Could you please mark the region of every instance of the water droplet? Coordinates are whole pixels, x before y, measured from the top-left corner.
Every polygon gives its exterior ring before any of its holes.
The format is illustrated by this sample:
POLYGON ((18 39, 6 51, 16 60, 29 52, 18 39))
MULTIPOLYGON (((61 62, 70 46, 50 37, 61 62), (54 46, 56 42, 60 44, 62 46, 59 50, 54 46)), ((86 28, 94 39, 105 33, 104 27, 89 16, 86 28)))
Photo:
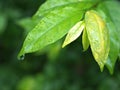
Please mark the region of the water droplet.
POLYGON ((19 58, 19 60, 24 60, 25 56, 26 55, 21 55, 19 58))

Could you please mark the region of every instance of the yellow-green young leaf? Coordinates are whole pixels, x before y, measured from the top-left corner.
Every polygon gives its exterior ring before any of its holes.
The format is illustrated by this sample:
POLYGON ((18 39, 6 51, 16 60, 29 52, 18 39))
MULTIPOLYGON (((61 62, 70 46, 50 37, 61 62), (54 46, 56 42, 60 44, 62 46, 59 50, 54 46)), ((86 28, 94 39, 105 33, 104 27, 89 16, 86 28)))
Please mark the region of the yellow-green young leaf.
POLYGON ((112 73, 113 75, 114 69, 115 63, 116 63, 119 52, 119 41, 118 43, 119 40, 118 33, 116 28, 113 22, 112 22, 110 17, 108 13, 106 13, 107 11, 107 9, 102 7, 105 5, 103 3, 99 6, 99 10, 98 8, 97 11, 102 18, 103 18, 106 23, 107 27, 109 31, 110 43, 110 49, 107 62, 106 61, 106 65, 111 75, 112 73))
POLYGON ((83 50, 86 51, 89 47, 89 42, 86 29, 84 29, 82 36, 82 40, 83 50))
POLYGON ((67 35, 62 47, 64 47, 77 39, 81 34, 85 26, 84 22, 83 21, 79 21, 81 22, 76 23, 70 30, 67 35))
POLYGON ((96 11, 92 10, 88 11, 87 11, 85 15, 85 20, 87 33, 90 44, 91 49, 94 57, 100 67, 101 71, 103 71, 105 63, 106 63, 108 57, 110 45, 109 42, 110 44, 109 37, 109 33, 105 23, 101 17, 100 17, 96 11))
POLYGON ((113 74, 115 64, 116 64, 117 59, 120 54, 120 34, 119 36, 120 30, 120 10, 118 10, 120 7, 120 5, 118 1, 117 0, 115 1, 116 0, 110 1, 111 0, 106 0, 106 1, 100 4, 99 4, 100 14, 98 15, 101 15, 104 19, 105 17, 105 21, 106 21, 109 32, 110 38, 110 48, 109 57, 107 61, 106 65, 109 70, 110 73, 113 74), (101 9, 103 12, 100 11, 101 9))

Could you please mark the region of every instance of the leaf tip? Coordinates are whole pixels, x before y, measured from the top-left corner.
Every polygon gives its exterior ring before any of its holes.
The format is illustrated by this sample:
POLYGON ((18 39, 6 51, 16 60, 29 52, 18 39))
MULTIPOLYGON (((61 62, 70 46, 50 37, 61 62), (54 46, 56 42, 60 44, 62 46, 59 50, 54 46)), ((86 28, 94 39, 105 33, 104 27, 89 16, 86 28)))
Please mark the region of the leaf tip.
POLYGON ((23 48, 22 48, 17 57, 19 61, 20 60, 24 60, 25 56, 25 54, 23 52, 23 48))
POLYGON ((106 63, 106 67, 108 68, 110 74, 113 75, 114 71, 114 67, 115 63, 114 64, 112 63, 110 58, 109 57, 106 63))
POLYGON ((99 68, 100 66, 100 71, 103 72, 104 68, 104 66, 105 64, 101 62, 98 62, 99 68))
POLYGON ((100 66, 100 71, 103 72, 104 68, 104 66, 100 66))
POLYGON ((26 55, 20 55, 22 56, 18 56, 18 60, 24 60, 25 56, 26 55))
POLYGON ((65 47, 70 43, 64 42, 62 46, 63 49, 65 47))
POLYGON ((63 44, 62 47, 63 48, 66 46, 63 44))

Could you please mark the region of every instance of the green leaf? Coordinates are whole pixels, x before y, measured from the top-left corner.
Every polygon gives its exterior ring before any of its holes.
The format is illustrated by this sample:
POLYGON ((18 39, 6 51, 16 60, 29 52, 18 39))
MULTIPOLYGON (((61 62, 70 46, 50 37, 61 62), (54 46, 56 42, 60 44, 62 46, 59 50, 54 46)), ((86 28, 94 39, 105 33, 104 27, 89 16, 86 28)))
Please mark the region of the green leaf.
MULTIPOLYGON (((105 4, 111 18, 111 19, 113 22, 116 28, 118 34, 119 32, 120 34, 120 12, 119 7, 120 9, 120 3, 117 1, 113 1, 109 2, 111 1, 106 1, 106 3, 105 4)), ((120 41, 119 34, 117 35, 119 39, 119 55, 120 53, 120 41)))
POLYGON ((89 47, 89 42, 87 32, 85 28, 82 35, 82 40, 83 50, 86 51, 89 47))
POLYGON ((92 11, 87 11, 85 15, 85 20, 87 33, 90 44, 91 49, 94 57, 100 67, 101 71, 103 71, 104 66, 107 60, 109 52, 109 35, 108 30, 105 23, 101 17, 100 17, 96 11, 90 10, 92 11))
POLYGON ((62 47, 64 47, 77 39, 81 34, 85 26, 84 22, 82 21, 80 21, 74 25, 70 30, 67 35, 62 47))
MULTIPOLYGON (((83 15, 86 9, 88 9, 92 7, 96 4, 96 2, 92 2, 90 3, 77 1, 77 2, 70 3, 66 4, 67 3, 60 5, 59 6, 59 7, 54 5, 54 3, 52 4, 53 6, 55 8, 51 8, 44 10, 37 13, 41 14, 39 13, 42 12, 40 13, 48 12, 44 14, 44 17, 43 17, 32 31, 30 31, 24 42, 23 46, 18 56, 18 58, 19 58, 25 54, 28 53, 35 52, 39 50, 40 50, 46 46, 55 42, 64 36, 72 26, 83 18, 83 15)), ((43 6, 47 7, 49 6, 47 6, 43 4, 43 6)), ((46 4, 48 2, 47 0, 46 4)), ((52 1, 50 2, 52 3, 52 1)))
POLYGON ((98 8, 103 11, 101 12, 100 10, 100 14, 104 19, 107 25, 109 31, 110 39, 110 50, 108 59, 106 63, 107 68, 108 68, 110 73, 113 74, 115 64, 118 56, 120 52, 119 49, 120 51, 120 40, 119 36, 120 28, 119 29, 120 23, 120 14, 119 10, 118 10, 120 6, 119 6, 118 2, 114 1, 107 1, 105 2, 101 4, 100 4, 98 8))
POLYGON ((106 63, 107 68, 108 68, 110 73, 113 74, 115 63, 116 63, 119 52, 119 44, 117 36, 116 38, 117 34, 116 29, 113 23, 112 22, 108 22, 110 23, 107 23, 107 26, 109 30, 110 38, 110 50, 108 59, 106 63))
POLYGON ((62 9, 58 9, 54 11, 50 11, 52 12, 50 13, 38 23, 36 27, 30 32, 25 40, 24 45, 23 43, 23 47, 19 55, 20 56, 26 53, 34 52, 39 50, 46 46, 55 42, 64 36, 73 25, 81 19, 82 19, 83 15, 84 12, 82 11, 78 11, 74 9, 68 8, 64 8, 64 10, 62 9))
POLYGON ((65 8, 66 7, 70 8, 71 6, 77 9, 82 10, 86 10, 90 8, 91 7, 92 7, 98 3, 98 0, 94 1, 87 0, 89 1, 85 0, 48 0, 41 6, 40 7, 34 16, 35 19, 42 18, 46 16, 46 14, 47 14, 53 10, 58 9, 65 8))

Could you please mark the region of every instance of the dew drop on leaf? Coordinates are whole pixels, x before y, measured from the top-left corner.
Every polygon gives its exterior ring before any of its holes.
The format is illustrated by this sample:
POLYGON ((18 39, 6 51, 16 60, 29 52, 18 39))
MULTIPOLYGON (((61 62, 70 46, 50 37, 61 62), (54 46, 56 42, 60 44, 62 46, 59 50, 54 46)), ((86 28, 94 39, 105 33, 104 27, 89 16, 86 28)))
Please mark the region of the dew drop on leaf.
POLYGON ((21 55, 19 58, 19 60, 24 60, 25 56, 26 55, 21 55))

